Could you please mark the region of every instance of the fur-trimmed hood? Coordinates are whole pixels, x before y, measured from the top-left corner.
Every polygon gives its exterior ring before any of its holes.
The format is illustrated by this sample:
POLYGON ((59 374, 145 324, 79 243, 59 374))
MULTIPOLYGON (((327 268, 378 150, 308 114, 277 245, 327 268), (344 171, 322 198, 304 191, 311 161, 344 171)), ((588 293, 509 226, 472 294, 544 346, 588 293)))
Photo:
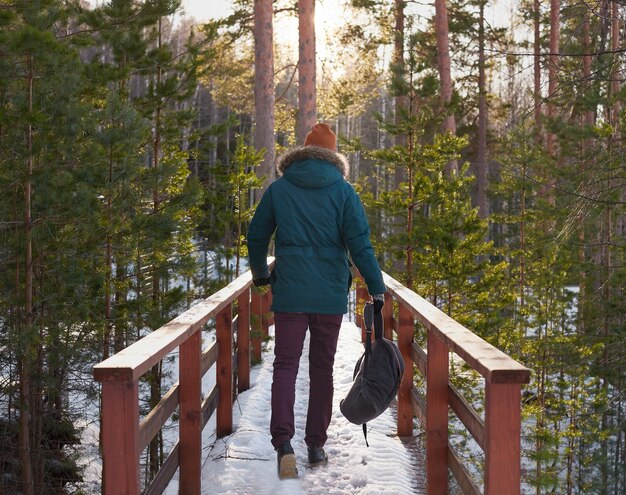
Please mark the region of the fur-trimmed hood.
POLYGON ((294 163, 309 160, 319 160, 327 162, 335 166, 341 173, 344 179, 347 179, 349 175, 349 164, 346 157, 329 149, 316 146, 305 146, 295 148, 287 152, 278 159, 276 168, 278 176, 282 176, 287 168, 294 163))

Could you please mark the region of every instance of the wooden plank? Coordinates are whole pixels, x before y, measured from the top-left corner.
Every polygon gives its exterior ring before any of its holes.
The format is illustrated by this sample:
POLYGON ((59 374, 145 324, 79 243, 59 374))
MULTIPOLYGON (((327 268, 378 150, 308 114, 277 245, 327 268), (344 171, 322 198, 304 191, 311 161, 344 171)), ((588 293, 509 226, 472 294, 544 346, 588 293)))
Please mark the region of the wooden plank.
POLYGON ((411 352, 412 360, 415 364, 422 375, 426 376, 427 361, 427 357, 426 353, 416 342, 412 342, 411 347, 411 352))
POLYGON ((488 380, 493 383, 528 383, 530 379, 530 370, 519 363, 506 354, 485 341, 418 295, 385 273, 383 273, 384 280, 388 290, 397 300, 405 304, 416 318, 430 331, 437 335, 452 351, 456 353, 488 380))
POLYGON ((239 314, 237 316, 237 384, 239 392, 250 389, 250 290, 243 291, 237 300, 237 310, 239 314))
POLYGON ((457 388, 448 383, 449 401, 450 406, 457 416, 462 422, 481 448, 485 450, 484 431, 484 423, 482 419, 475 409, 468 403, 457 388))
POLYGON ((448 444, 448 461, 451 471, 458 483, 464 495, 482 495, 480 488, 465 467, 462 461, 451 444, 448 444))
POLYGON ((485 495, 496 495, 505 493, 509 495, 520 495, 521 469, 520 451, 521 445, 521 388, 519 384, 500 384, 486 383, 485 410, 485 495))
POLYGON ((385 304, 383 308, 384 337, 389 340, 393 340, 394 321, 393 306, 393 298, 390 293, 386 292, 385 295, 385 304))
MULTIPOLYGON (((155 331, 150 333, 138 341, 102 362, 94 366, 94 377, 96 381, 131 381, 136 380, 199 329, 250 286, 251 282, 251 275, 249 270, 222 289, 200 303, 194 306, 155 331)), ((268 258, 268 266, 273 266, 274 258, 268 258)))
POLYGON ((210 368, 216 362, 219 350, 219 346, 217 341, 212 341, 202 353, 202 376, 204 376, 210 368))
POLYGON ((418 419, 425 430, 426 424, 426 399, 423 394, 420 393, 414 385, 411 390, 411 401, 413 410, 415 415, 418 419))
POLYGON ((139 475, 139 420, 138 387, 137 382, 103 382, 102 387, 102 444, 103 466, 103 495, 136 495, 140 494, 139 475))
POLYGON ((262 344, 262 300, 261 295, 258 289, 255 288, 251 290, 250 318, 251 316, 251 345, 252 361, 256 363, 261 362, 262 344))
POLYGON ((199 330, 180 346, 179 367, 179 380, 180 420, 179 427, 180 493, 192 495, 199 495, 201 488, 201 371, 202 364, 201 357, 201 331, 199 330))
POLYGON ((143 495, 160 495, 164 492, 179 466, 179 443, 177 442, 168 455, 163 464, 147 489, 145 490, 143 495))
POLYGON ((233 375, 232 367, 233 357, 232 328, 232 307, 229 303, 216 317, 216 334, 219 347, 216 372, 217 374, 217 386, 219 390, 219 401, 217 409, 216 424, 216 435, 219 438, 232 433, 233 375))
POLYGON ((398 436, 407 437, 413 435, 413 414, 411 404, 411 390, 413 386, 413 364, 411 354, 411 343, 413 339, 414 321, 410 311, 402 305, 400 305, 399 312, 399 322, 398 347, 403 357, 405 368, 398 394, 397 419, 398 436))
POLYGON ((446 495, 448 491, 448 465, 447 461, 448 427, 448 350, 444 342, 433 332, 429 330, 427 340, 427 380, 426 389, 427 399, 426 422, 426 461, 427 495, 446 495))
POLYGON ((202 404, 202 424, 201 428, 203 429, 210 418, 216 409, 219 401, 219 391, 216 385, 211 390, 211 391, 203 401, 202 404))
POLYGON ((178 405, 179 397, 179 387, 178 382, 172 386, 159 402, 141 422, 139 428, 139 447, 138 452, 142 452, 145 449, 175 410, 178 405))

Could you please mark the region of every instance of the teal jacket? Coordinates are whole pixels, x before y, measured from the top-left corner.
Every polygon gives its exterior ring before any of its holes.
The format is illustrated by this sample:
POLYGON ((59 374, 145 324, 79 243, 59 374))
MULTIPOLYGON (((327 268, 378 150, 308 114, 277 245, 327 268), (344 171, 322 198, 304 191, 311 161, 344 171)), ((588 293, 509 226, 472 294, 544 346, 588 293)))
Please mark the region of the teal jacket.
POLYGON ((385 288, 381 272, 370 241, 370 229, 361 201, 353 188, 345 179, 348 174, 348 162, 343 156, 325 148, 306 146, 289 152, 279 160, 277 170, 282 176, 272 183, 263 195, 249 227, 247 236, 250 266, 253 279, 270 277, 273 295, 272 312, 299 312, 329 314, 342 314, 347 312, 347 298, 352 279, 349 268, 348 253, 364 279, 371 295, 385 293, 385 288), (270 240, 275 233, 275 264, 270 274, 266 261, 270 240))

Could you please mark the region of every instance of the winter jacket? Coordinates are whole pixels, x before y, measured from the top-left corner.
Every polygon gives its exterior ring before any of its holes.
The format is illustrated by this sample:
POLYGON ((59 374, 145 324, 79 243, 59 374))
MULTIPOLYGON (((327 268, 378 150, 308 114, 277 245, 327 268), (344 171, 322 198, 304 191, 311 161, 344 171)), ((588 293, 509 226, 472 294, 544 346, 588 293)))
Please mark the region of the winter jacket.
POLYGON ((270 185, 263 195, 250 224, 247 235, 250 265, 253 279, 270 277, 273 295, 272 312, 299 312, 329 314, 342 314, 347 312, 347 296, 352 280, 349 268, 348 253, 364 279, 371 295, 385 293, 384 281, 369 238, 370 230, 362 204, 354 189, 346 180, 349 168, 346 158, 328 149, 314 146, 293 149, 279 160, 277 168, 280 177, 270 185), (270 275, 266 260, 271 237, 275 233, 275 265, 270 275))

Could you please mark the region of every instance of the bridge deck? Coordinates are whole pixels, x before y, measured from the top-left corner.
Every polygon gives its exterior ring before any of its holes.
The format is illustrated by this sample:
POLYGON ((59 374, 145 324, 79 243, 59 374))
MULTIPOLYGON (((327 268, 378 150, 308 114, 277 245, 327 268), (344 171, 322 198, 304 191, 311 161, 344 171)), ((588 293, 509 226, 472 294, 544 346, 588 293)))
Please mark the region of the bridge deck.
MULTIPOLYGON (((360 331, 352 322, 344 321, 340 335, 334 371, 335 388, 334 411, 326 446, 330 462, 325 466, 310 469, 306 467, 306 448, 303 440, 308 398, 308 337, 304 349, 298 378, 295 411, 297 432, 292 442, 298 461, 299 479, 279 481, 276 474, 276 459, 269 437, 270 395, 272 376, 273 348, 271 341, 262 364, 253 367, 251 375, 251 388, 240 395, 234 406, 234 433, 216 441, 214 424, 204 428, 202 488, 205 494, 269 495, 320 494, 425 494, 425 454, 421 436, 412 441, 401 441, 396 435, 395 404, 380 417, 370 423, 368 437, 370 448, 366 447, 360 426, 350 424, 339 412, 339 402, 346 394, 351 384, 354 365, 361 354, 360 331)), ((178 473, 165 493, 178 494, 178 473)))

